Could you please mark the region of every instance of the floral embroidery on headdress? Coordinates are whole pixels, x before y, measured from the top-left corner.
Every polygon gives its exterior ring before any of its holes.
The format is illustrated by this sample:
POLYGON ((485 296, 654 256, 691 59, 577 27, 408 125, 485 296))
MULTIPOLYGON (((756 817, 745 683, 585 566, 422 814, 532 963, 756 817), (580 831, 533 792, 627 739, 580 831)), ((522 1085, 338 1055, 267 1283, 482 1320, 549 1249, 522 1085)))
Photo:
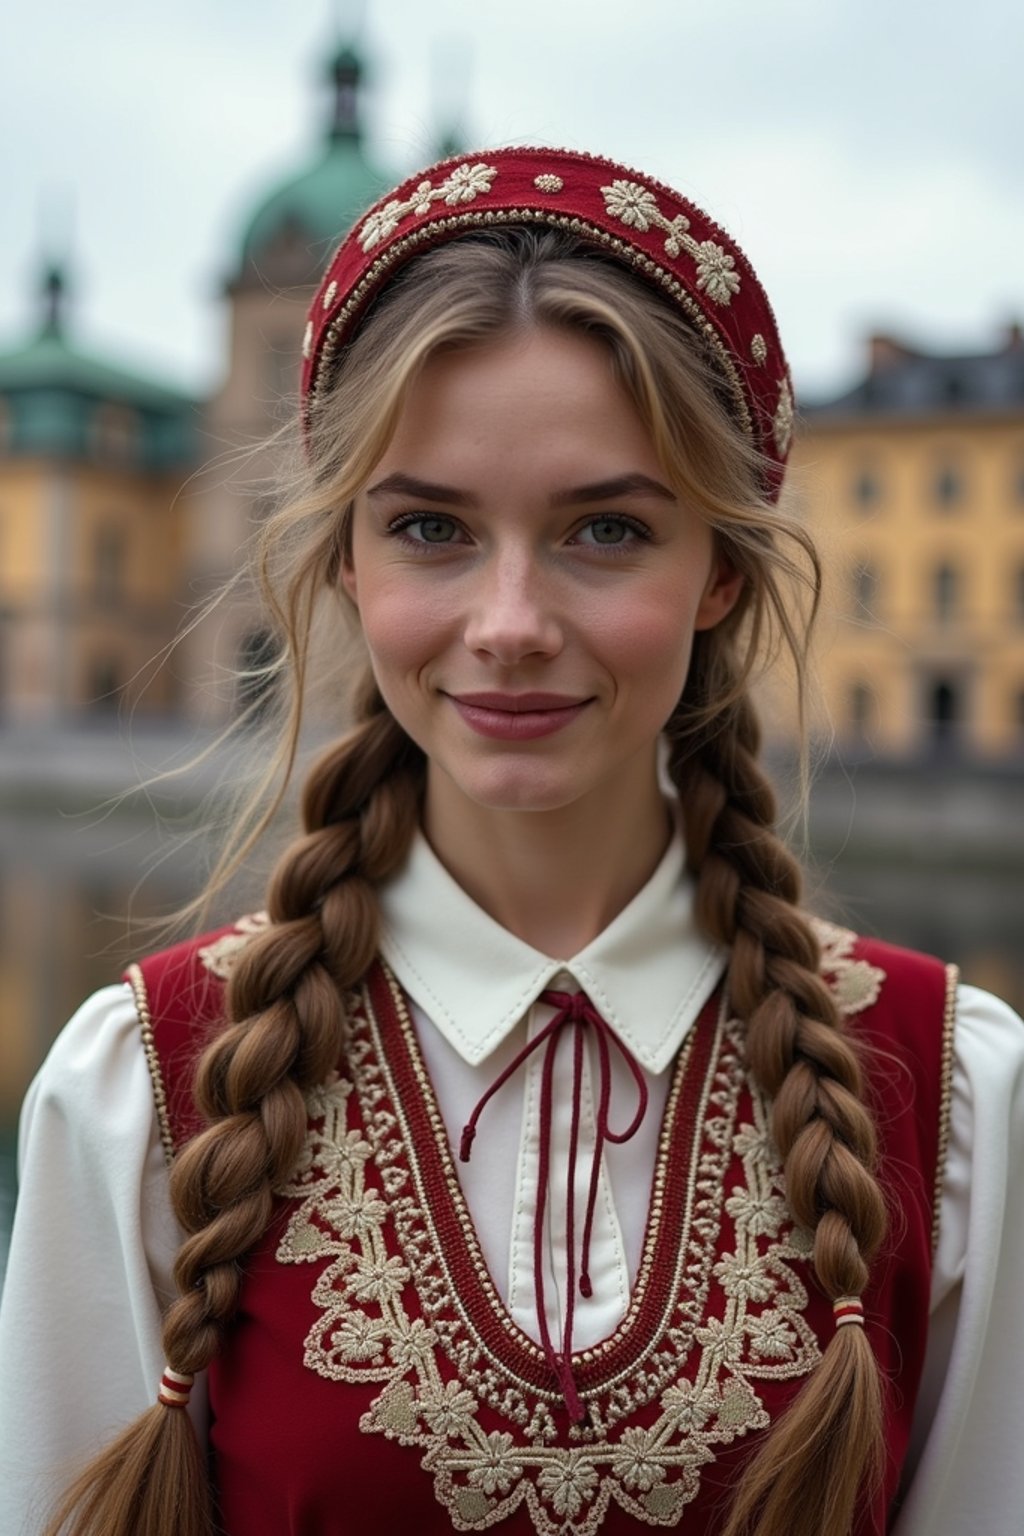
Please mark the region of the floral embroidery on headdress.
POLYGON ((773 433, 778 451, 783 457, 787 452, 791 441, 795 415, 793 397, 788 383, 784 381, 773 421, 773 433))
POLYGON ((601 189, 607 212, 627 226, 645 232, 653 227, 666 232, 665 252, 674 259, 685 249, 697 262, 697 287, 717 304, 728 305, 740 288, 740 277, 736 271, 734 258, 719 245, 711 240, 698 242, 689 234, 690 222, 684 214, 678 214, 671 221, 664 216, 653 193, 639 182, 617 179, 601 189))
POLYGON ((392 199, 370 215, 359 231, 359 241, 365 253, 392 234, 407 215, 411 213, 422 216, 429 212, 432 203, 440 201, 452 207, 471 202, 480 194, 489 191, 498 168, 482 163, 459 165, 435 188, 429 178, 421 180, 410 197, 404 200, 392 199))

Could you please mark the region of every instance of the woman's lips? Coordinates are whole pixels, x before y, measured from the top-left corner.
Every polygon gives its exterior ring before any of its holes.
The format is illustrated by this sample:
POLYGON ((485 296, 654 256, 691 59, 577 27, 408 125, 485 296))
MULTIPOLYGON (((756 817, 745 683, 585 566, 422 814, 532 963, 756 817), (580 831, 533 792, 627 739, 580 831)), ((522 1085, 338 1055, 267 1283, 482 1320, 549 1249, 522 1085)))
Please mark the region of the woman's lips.
POLYGON ((447 696, 467 725, 477 733, 493 739, 512 740, 530 740, 556 733, 570 724, 591 703, 590 699, 575 699, 560 695, 539 692, 510 695, 487 692, 447 696))

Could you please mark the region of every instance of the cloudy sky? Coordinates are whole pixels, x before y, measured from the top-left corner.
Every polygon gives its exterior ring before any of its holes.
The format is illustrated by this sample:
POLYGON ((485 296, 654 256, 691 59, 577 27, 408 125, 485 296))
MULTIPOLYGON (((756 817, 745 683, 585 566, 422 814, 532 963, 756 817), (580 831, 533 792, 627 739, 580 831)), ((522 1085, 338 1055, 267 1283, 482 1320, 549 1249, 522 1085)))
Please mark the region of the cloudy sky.
POLYGON ((800 386, 811 394, 842 387, 857 373, 867 332, 888 329, 926 346, 985 350, 1024 309, 1024 8, 1015 0, 716 0, 514 0, 368 0, 179 0, 159 7, 120 0, 40 0, 8 10, 0 69, 0 159, 4 237, 0 244, 0 348, 14 344, 34 319, 33 285, 42 240, 71 242, 76 334, 81 344, 200 392, 218 380, 223 352, 223 311, 217 292, 249 214, 276 177, 304 164, 324 129, 323 63, 339 33, 357 27, 373 75, 366 116, 370 151, 397 178, 430 156, 439 117, 459 113, 469 138, 483 145, 530 140, 606 152, 672 183, 714 213, 745 245, 772 295, 800 386))

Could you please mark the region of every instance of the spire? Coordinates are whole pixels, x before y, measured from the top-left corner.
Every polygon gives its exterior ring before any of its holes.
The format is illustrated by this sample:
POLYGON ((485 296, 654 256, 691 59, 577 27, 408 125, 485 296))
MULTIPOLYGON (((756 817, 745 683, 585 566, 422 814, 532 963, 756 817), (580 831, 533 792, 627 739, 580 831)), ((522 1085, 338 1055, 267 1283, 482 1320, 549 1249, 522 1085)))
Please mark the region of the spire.
POLYGON ((60 337, 64 330, 65 308, 68 284, 63 266, 55 262, 50 262, 44 268, 40 290, 42 301, 42 316, 41 335, 49 337, 60 337))
POLYGON ((332 115, 329 131, 329 138, 332 142, 345 141, 358 142, 362 136, 359 112, 359 96, 364 73, 363 62, 352 46, 343 45, 331 61, 329 73, 334 89, 332 115))

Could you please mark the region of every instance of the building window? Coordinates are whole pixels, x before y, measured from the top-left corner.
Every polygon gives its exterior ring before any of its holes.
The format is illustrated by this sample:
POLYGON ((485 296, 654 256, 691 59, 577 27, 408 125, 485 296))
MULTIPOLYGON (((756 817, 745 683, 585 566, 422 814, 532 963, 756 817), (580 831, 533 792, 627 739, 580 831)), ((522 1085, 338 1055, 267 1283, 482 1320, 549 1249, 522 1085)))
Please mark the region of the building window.
POLYGON ((854 615, 861 620, 873 620, 876 614, 879 582, 877 572, 874 566, 866 562, 862 562, 854 568, 852 576, 852 594, 854 615))
POLYGON ((962 725, 963 707, 960 686, 956 680, 949 678, 935 678, 931 685, 927 702, 928 718, 932 743, 936 748, 947 749, 953 745, 960 733, 962 725))
POLYGON ((873 467, 864 466, 859 469, 854 478, 852 486, 853 500, 861 511, 866 513, 874 508, 881 500, 882 492, 881 481, 877 471, 873 467))
POLYGON ((95 597, 99 602, 109 605, 121 603, 124 592, 125 537, 121 527, 107 525, 98 530, 94 543, 93 586, 95 597))
POLYGON ((942 564, 935 571, 933 577, 933 610, 936 621, 942 625, 948 624, 956 617, 961 601, 961 585, 959 572, 949 564, 942 564))
POLYGON ((961 472, 952 465, 947 464, 940 467, 936 473, 933 486, 934 499, 941 509, 952 509, 962 501, 964 496, 964 481, 961 472))
POLYGON ((121 672, 117 661, 109 657, 104 657, 93 661, 90 666, 88 678, 88 703, 91 707, 99 709, 113 709, 118 706, 121 684, 121 672))
POLYGON ((849 692, 849 721, 851 734, 858 738, 863 738, 873 725, 875 712, 875 695, 870 686, 861 681, 852 685, 849 692))

